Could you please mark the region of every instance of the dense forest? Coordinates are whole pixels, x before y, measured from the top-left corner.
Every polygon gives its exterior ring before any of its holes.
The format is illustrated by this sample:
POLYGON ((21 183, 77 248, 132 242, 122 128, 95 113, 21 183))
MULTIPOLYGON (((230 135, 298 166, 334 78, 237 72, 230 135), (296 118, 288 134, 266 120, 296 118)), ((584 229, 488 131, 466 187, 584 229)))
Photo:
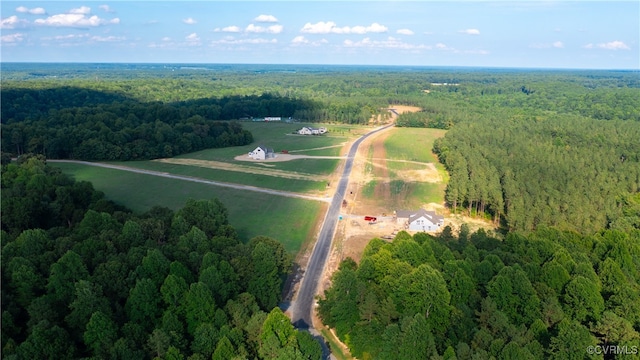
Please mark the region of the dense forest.
POLYGON ((631 227, 617 220, 622 216, 622 206, 628 197, 640 190, 640 122, 618 120, 602 121, 567 115, 559 115, 540 120, 497 111, 470 122, 463 122, 455 126, 434 144, 434 150, 451 175, 446 192, 446 199, 453 211, 464 208, 471 214, 486 213, 503 220, 506 228, 513 230, 532 230, 541 224, 589 234, 606 227, 612 227, 627 231, 631 227))
POLYGON ((320 359, 321 346, 309 333, 296 331, 278 306, 283 281, 291 267, 291 257, 277 240, 259 236, 244 244, 239 241, 233 228, 228 224, 226 210, 218 200, 191 200, 177 212, 157 207, 139 216, 108 201, 88 183, 74 181, 36 156, 24 156, 19 162, 2 165, 2 359, 63 359, 86 358, 135 359, 153 358, 174 359, 320 359))
POLYGON ((628 233, 609 229, 590 236, 549 228, 542 228, 527 234, 510 233, 504 240, 495 239, 481 230, 471 235, 465 227, 457 237, 447 228, 436 237, 423 233, 412 236, 402 231, 391 243, 378 239, 370 240, 359 265, 349 258, 343 261, 332 279, 332 286, 319 301, 319 313, 325 324, 332 326, 358 359, 571 359, 602 358, 602 352, 595 354, 588 351, 598 345, 602 349, 613 346, 611 353, 638 355, 640 349, 640 230, 628 233))

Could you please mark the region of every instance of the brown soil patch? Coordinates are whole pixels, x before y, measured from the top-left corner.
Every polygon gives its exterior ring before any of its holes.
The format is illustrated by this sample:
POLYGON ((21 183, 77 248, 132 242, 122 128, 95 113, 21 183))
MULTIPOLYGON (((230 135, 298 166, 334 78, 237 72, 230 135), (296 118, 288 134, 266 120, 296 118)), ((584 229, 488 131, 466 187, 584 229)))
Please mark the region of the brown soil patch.
POLYGON ((423 110, 419 107, 406 105, 393 105, 389 107, 392 109, 393 109, 400 114, 402 114, 408 112, 417 112, 423 110))

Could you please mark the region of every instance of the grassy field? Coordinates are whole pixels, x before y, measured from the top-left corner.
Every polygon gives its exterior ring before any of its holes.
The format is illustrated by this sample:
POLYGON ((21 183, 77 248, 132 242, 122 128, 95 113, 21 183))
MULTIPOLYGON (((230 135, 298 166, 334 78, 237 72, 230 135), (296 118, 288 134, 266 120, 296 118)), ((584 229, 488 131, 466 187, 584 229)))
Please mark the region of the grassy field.
POLYGON ((176 159, 190 159, 221 162, 259 169, 271 169, 303 174, 311 178, 318 176, 318 180, 284 178, 273 175, 256 174, 194 165, 160 163, 156 161, 112 162, 116 164, 182 175, 198 177, 210 180, 256 186, 272 189, 304 193, 315 193, 323 191, 326 187, 326 180, 322 177, 327 177, 334 172, 340 160, 336 159, 299 159, 282 162, 256 162, 240 161, 233 159, 239 155, 244 155, 253 150, 260 144, 274 149, 277 153, 283 150, 291 151, 295 154, 318 156, 339 156, 343 144, 358 135, 367 131, 367 128, 344 125, 337 125, 311 124, 315 126, 326 126, 329 130, 328 135, 320 136, 305 136, 291 134, 296 130, 309 124, 294 123, 252 122, 242 122, 243 127, 252 132, 255 141, 250 145, 217 149, 209 149, 177 156, 176 159))
POLYGON ((177 156, 179 158, 185 158, 205 160, 232 161, 235 156, 246 154, 261 145, 274 149, 277 153, 283 150, 292 151, 306 150, 295 153, 319 156, 340 156, 340 147, 326 148, 328 146, 336 146, 344 143, 367 131, 367 128, 344 125, 311 124, 297 123, 251 122, 242 122, 242 126, 253 134, 254 140, 252 144, 243 146, 218 149, 209 149, 177 156), (305 136, 292 133, 304 126, 327 127, 328 133, 321 136, 305 136))
POLYGON ((165 206, 174 210, 181 208, 189 198, 202 199, 219 198, 229 210, 229 221, 237 230, 244 241, 258 235, 270 236, 282 242, 288 251, 294 254, 298 252, 301 246, 312 234, 312 228, 317 215, 325 205, 317 202, 225 188, 117 170, 101 168, 77 164, 68 164, 60 163, 54 165, 78 180, 91 181, 96 189, 104 192, 107 198, 138 212, 143 212, 155 205, 165 206))
MULTIPOLYGON (((388 159, 397 160, 408 160, 412 161, 438 163, 437 157, 432 153, 433 143, 435 139, 444 136, 447 130, 424 128, 395 128, 392 134, 386 140, 384 144, 388 159)), ((393 163, 397 165, 402 163, 393 163)))
POLYGON ((239 172, 208 168, 197 166, 166 163, 151 161, 138 161, 134 162, 120 162, 115 164, 143 169, 164 172, 181 175, 197 177, 210 180, 246 185, 257 186, 264 188, 302 193, 322 191, 326 188, 326 181, 314 181, 291 179, 286 179, 272 176, 239 172))
POLYGON ((388 136, 384 143, 387 159, 392 160, 404 160, 413 162, 387 161, 387 167, 391 178, 390 189, 397 207, 412 208, 418 207, 425 203, 436 203, 440 204, 444 202, 444 192, 448 179, 448 175, 443 165, 439 163, 437 158, 432 151, 434 140, 445 135, 446 131, 438 129, 418 128, 395 128, 392 134, 388 136), (397 173, 401 171, 425 169, 425 165, 412 162, 434 163, 437 171, 443 181, 439 183, 419 182, 406 182, 397 178, 397 173))

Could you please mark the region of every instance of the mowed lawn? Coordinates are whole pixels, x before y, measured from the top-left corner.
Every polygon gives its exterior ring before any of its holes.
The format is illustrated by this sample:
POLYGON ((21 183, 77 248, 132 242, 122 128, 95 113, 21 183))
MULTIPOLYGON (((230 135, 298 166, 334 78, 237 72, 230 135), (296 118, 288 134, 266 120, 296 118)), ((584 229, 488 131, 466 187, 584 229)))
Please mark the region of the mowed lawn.
POLYGON ((438 163, 438 159, 432 151, 434 141, 438 138, 443 137, 447 130, 424 128, 415 128, 395 127, 391 135, 386 140, 384 145, 388 159, 397 160, 407 160, 421 162, 438 163))
POLYGON ((217 198, 224 203, 229 212, 229 220, 244 241, 258 235, 270 236, 282 242, 288 251, 293 254, 297 253, 304 242, 311 237, 315 219, 325 205, 318 202, 226 188, 209 185, 128 172, 114 169, 101 168, 79 164, 57 163, 51 165, 61 168, 63 172, 70 175, 79 181, 90 181, 96 189, 104 192, 107 198, 125 206, 138 213, 145 211, 156 205, 164 206, 176 210, 182 207, 189 198, 200 199, 210 199, 217 198))
POLYGON ((329 177, 336 169, 340 161, 339 159, 323 159, 305 158, 282 162, 262 162, 242 161, 234 160, 237 155, 245 156, 259 145, 273 148, 276 153, 280 153, 285 150, 297 155, 322 156, 338 157, 342 148, 345 143, 370 130, 369 128, 360 126, 316 124, 264 122, 242 122, 242 126, 253 134, 254 142, 250 145, 217 149, 209 149, 177 156, 176 159, 190 159, 222 162, 263 169, 272 169, 298 173, 311 176, 318 175, 318 180, 290 179, 276 176, 256 174, 191 165, 162 163, 154 161, 110 162, 115 164, 182 175, 198 177, 210 180, 248 185, 278 190, 283 190, 302 193, 317 193, 325 190, 327 181, 323 178, 329 177), (327 127, 329 131, 326 135, 318 136, 308 136, 292 134, 298 129, 304 126, 327 127))
POLYGON ((208 149, 176 156, 178 158, 224 161, 234 161, 234 156, 245 155, 259 146, 263 146, 274 149, 277 154, 285 150, 300 154, 319 156, 340 156, 340 145, 353 139, 370 130, 369 128, 353 126, 320 124, 264 122, 241 122, 242 126, 253 134, 254 142, 248 145, 218 149, 208 149), (325 135, 318 136, 298 135, 293 133, 304 126, 319 127, 327 127, 328 131, 325 135))
POLYGON ((301 193, 305 193, 323 191, 326 187, 326 181, 318 181, 291 179, 274 176, 223 170, 212 168, 208 168, 195 165, 189 165, 166 163, 154 161, 136 161, 134 162, 123 162, 113 163, 119 165, 180 175, 195 177, 210 180, 238 184, 255 186, 263 188, 301 193))

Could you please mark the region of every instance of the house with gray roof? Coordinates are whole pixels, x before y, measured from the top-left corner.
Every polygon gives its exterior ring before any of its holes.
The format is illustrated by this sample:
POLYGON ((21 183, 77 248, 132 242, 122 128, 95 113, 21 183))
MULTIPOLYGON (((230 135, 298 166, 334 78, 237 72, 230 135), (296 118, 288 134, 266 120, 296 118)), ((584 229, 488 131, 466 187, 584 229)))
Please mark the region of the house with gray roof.
POLYGON ((275 153, 273 149, 272 148, 268 148, 264 146, 258 146, 257 148, 250 152, 248 154, 249 157, 255 160, 264 160, 269 158, 273 158, 275 157, 275 153))
POLYGON ((444 224, 444 216, 438 215, 433 211, 429 211, 422 209, 416 210, 399 210, 395 211, 397 224, 411 231, 420 231, 431 232, 439 230, 444 224))

